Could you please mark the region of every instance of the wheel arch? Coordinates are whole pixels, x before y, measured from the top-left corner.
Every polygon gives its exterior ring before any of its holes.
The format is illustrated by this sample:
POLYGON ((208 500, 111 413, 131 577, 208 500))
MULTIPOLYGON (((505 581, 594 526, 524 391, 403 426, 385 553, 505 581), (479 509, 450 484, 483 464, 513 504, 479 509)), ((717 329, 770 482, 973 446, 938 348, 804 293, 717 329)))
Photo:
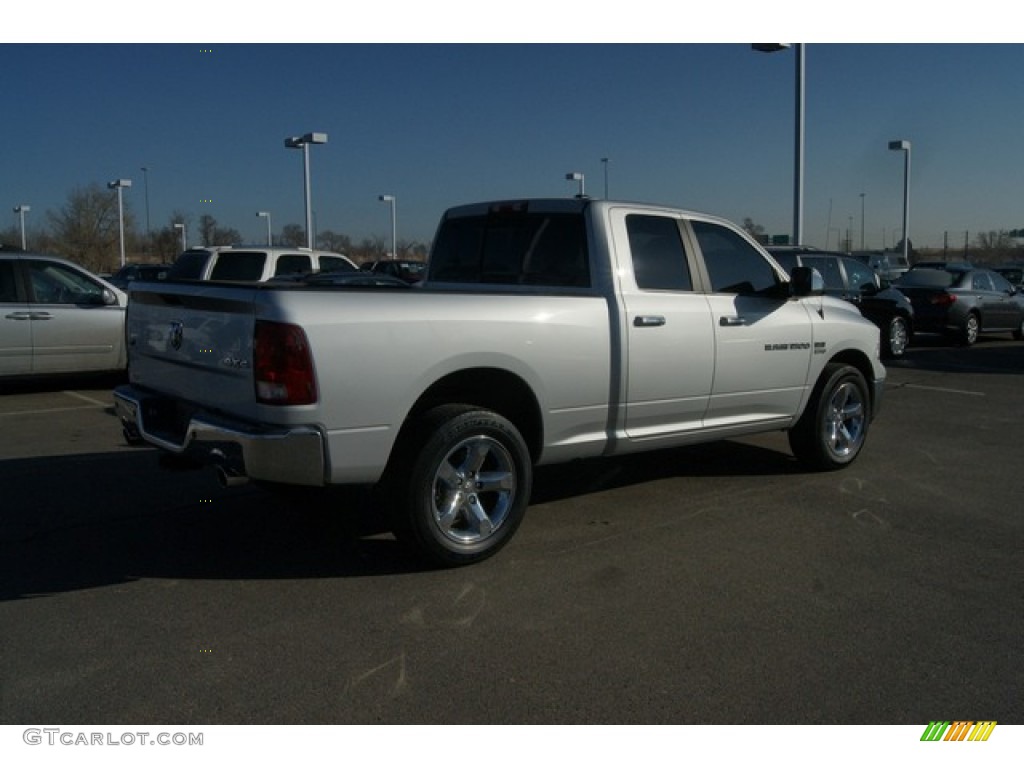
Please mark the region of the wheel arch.
POLYGON ((857 369, 861 374, 867 384, 869 402, 871 411, 869 417, 870 421, 878 409, 875 387, 870 386, 875 379, 874 369, 868 357, 862 352, 856 349, 846 349, 833 356, 823 368, 823 372, 827 369, 827 365, 833 363, 847 364, 857 369))
POLYGON ((480 367, 460 370, 446 375, 431 385, 416 401, 407 415, 398 436, 397 444, 401 444, 404 438, 424 414, 440 406, 461 404, 495 412, 509 420, 521 434, 529 449, 532 459, 535 463, 541 453, 544 437, 541 409, 535 393, 526 381, 514 373, 498 368, 480 367))

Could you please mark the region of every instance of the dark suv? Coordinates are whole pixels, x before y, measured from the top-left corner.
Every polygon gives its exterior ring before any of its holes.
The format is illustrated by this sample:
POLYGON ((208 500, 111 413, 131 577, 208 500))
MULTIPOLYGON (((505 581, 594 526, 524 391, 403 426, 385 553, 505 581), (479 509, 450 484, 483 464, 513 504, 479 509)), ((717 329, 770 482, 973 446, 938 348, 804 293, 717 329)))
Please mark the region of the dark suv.
POLYGON ((794 247, 773 248, 769 247, 768 251, 788 273, 796 266, 807 266, 817 269, 824 279, 826 294, 854 303, 865 317, 881 328, 881 352, 884 357, 895 358, 903 355, 910 341, 913 331, 913 308, 908 298, 900 291, 878 276, 869 265, 845 254, 794 247))

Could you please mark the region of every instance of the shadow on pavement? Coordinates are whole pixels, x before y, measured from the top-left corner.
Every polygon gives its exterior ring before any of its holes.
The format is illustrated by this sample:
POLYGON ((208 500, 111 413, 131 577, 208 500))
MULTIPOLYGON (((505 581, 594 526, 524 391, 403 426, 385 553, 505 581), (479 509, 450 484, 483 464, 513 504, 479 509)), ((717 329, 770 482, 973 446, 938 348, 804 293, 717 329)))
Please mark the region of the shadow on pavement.
MULTIPOLYGON (((120 452, 0 461, 0 600, 19 599, 153 578, 188 579, 274 579, 359 577, 418 572, 423 567, 388 533, 383 514, 369 489, 343 489, 289 493, 269 492, 252 485, 222 489, 208 470, 172 472, 159 468, 155 451, 126 449, 120 452)), ((775 474, 799 470, 792 457, 777 451, 731 442, 540 468, 536 474, 532 505, 670 477, 775 474)))

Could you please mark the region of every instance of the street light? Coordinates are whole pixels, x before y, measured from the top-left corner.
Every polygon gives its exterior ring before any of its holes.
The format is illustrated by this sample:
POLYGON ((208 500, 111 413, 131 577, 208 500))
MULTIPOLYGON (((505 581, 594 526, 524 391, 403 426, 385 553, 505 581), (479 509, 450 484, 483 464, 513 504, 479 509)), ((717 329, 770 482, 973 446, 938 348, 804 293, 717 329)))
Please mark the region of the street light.
POLYGON ((397 248, 396 209, 396 199, 395 195, 385 194, 379 196, 378 200, 382 202, 388 202, 390 205, 391 229, 392 255, 392 259, 397 259, 397 248))
POLYGON ((267 227, 267 241, 268 247, 273 245, 272 240, 271 212, 266 211, 260 211, 256 213, 258 217, 262 217, 266 219, 267 227))
POLYGON ((144 177, 144 193, 145 197, 146 219, 147 249, 151 234, 148 182, 148 167, 141 167, 144 177))
POLYGON ((565 179, 571 181, 579 181, 579 189, 577 197, 581 198, 585 197, 585 177, 583 173, 579 172, 570 172, 565 175, 565 179))
POLYGON ((20 219, 21 241, 21 247, 22 251, 27 250, 26 242, 25 213, 29 212, 32 208, 28 205, 19 205, 13 208, 14 212, 19 214, 20 219))
POLYGON ((186 225, 183 223, 174 223, 173 225, 175 229, 179 229, 181 232, 181 245, 182 251, 187 250, 186 239, 186 225))
POLYGON ((860 239, 861 245, 861 251, 865 250, 865 193, 860 193, 861 203, 861 235, 860 239))
POLYGON ((123 205, 122 190, 131 187, 132 183, 130 179, 117 179, 108 183, 108 188, 112 189, 116 189, 118 198, 119 220, 120 242, 120 263, 121 267, 125 267, 125 249, 124 226, 123 205))
POLYGON ((320 132, 313 132, 287 138, 283 142, 286 148, 303 149, 304 165, 305 197, 306 231, 307 235, 307 246, 312 249, 314 243, 311 198, 309 151, 309 144, 326 144, 328 139, 327 134, 320 132))
MULTIPOLYGON (((795 44, 796 57, 795 134, 794 203, 793 226, 794 245, 802 245, 803 239, 804 133, 805 120, 804 116, 805 96, 804 78, 805 72, 805 55, 804 44, 795 44)), ((791 44, 768 43, 770 44, 752 44, 752 50, 767 53, 771 53, 788 49, 791 44)))
POLYGON ((910 168, 911 146, 911 142, 906 140, 896 140, 888 142, 888 149, 896 151, 905 151, 904 174, 904 184, 903 229, 903 252, 904 264, 909 263, 909 207, 910 203, 909 184, 910 168))

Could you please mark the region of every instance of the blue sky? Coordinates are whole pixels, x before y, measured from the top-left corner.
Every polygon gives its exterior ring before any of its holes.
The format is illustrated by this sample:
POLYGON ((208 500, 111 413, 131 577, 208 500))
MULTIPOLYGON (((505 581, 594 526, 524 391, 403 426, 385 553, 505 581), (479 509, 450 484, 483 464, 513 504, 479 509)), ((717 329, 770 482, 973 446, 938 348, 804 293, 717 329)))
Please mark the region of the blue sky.
MULTIPOLYGON (((175 209, 186 212, 194 223, 205 212, 255 242, 265 237, 265 223, 255 211, 270 210, 275 228, 304 221, 301 152, 284 148, 284 137, 312 131, 328 133, 329 143, 310 149, 316 229, 333 229, 357 238, 390 235, 389 209, 377 196, 396 195, 399 239, 429 240, 444 207, 480 199, 574 194, 566 172, 581 171, 592 196, 605 194, 602 158, 606 158, 611 197, 675 204, 761 225, 772 234, 788 234, 792 226, 795 53, 755 54, 745 42, 421 43, 439 38, 436 32, 407 31, 401 43, 239 42, 275 38, 214 24, 207 41, 165 41, 129 29, 119 36, 61 34, 26 44, 4 40, 0 47, 6 117, 0 129, 0 185, 12 227, 14 205, 31 204, 28 227, 62 206, 73 188, 125 177, 134 181, 124 198, 144 227, 146 178, 152 227, 164 227, 175 209)), ((863 196, 865 243, 870 249, 893 243, 902 222, 903 157, 886 146, 893 138, 912 141, 910 237, 916 246, 962 245, 964 233, 1024 227, 1024 105, 1021 98, 1024 45, 1013 43, 810 43, 806 47, 806 121, 805 242, 835 247, 848 228, 859 247, 863 196)), ((387 39, 387 34, 353 33, 335 39, 387 39)))

